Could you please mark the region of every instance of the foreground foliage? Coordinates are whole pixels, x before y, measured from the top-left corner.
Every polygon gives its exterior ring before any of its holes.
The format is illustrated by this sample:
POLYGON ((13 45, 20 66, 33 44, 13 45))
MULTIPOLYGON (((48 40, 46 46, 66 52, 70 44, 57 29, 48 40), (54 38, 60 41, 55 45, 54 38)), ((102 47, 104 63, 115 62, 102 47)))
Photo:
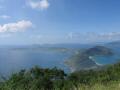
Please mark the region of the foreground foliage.
POLYGON ((61 70, 56 68, 50 69, 45 69, 37 67, 37 66, 29 70, 22 70, 19 72, 11 75, 8 79, 4 78, 1 80, 0 85, 0 90, 120 90, 120 63, 117 64, 113 65, 112 65, 105 68, 101 70, 97 71, 94 70, 84 71, 75 72, 67 75, 67 74, 63 73, 65 72, 61 70))

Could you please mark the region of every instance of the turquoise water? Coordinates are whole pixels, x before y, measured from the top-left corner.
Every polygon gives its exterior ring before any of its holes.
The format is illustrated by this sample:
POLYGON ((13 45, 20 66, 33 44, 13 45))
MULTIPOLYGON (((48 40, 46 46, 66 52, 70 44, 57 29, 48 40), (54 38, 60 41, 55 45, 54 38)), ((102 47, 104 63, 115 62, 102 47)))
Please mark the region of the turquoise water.
POLYGON ((120 57, 118 56, 98 56, 94 57, 94 60, 99 64, 105 65, 108 64, 113 64, 118 62, 120 57))
POLYGON ((95 56, 94 59, 97 63, 104 65, 109 64, 113 64, 119 62, 120 62, 120 49, 113 49, 113 51, 114 55, 108 56, 95 56))

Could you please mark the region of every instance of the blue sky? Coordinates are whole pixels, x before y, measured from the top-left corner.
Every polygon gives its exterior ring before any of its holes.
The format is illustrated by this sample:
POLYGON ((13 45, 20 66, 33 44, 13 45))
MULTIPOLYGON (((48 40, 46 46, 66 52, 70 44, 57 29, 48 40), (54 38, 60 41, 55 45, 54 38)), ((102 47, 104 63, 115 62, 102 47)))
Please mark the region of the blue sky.
POLYGON ((12 45, 33 44, 43 44, 50 43, 48 44, 61 43, 88 43, 99 42, 108 41, 119 40, 120 38, 120 0, 0 0, 0 45, 12 45))

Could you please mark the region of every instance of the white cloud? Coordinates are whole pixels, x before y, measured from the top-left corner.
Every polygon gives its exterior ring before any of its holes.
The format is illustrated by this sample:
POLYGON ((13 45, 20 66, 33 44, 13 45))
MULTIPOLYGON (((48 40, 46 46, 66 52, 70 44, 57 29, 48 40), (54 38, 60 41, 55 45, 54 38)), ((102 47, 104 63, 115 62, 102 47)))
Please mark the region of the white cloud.
POLYGON ((49 0, 43 0, 35 1, 29 0, 28 3, 29 6, 33 9, 38 9, 42 10, 47 9, 50 5, 51 4, 47 1, 49 0))
POLYGON ((70 32, 69 34, 68 32, 67 38, 70 40, 75 41, 75 39, 78 43, 79 41, 90 42, 100 42, 107 41, 120 40, 120 32, 110 32, 106 33, 108 32, 104 33, 97 33, 93 32, 81 33, 77 32, 79 33, 75 32, 70 32))
POLYGON ((72 32, 68 33, 67 38, 71 38, 70 39, 74 38, 74 34, 75 33, 72 32))
POLYGON ((32 22, 31 21, 21 20, 23 21, 19 21, 15 23, 10 23, 2 25, 0 25, 0 32, 14 32, 27 30, 28 28, 32 27, 32 22))
POLYGON ((10 19, 11 17, 7 15, 1 15, 0 18, 5 19, 10 19))

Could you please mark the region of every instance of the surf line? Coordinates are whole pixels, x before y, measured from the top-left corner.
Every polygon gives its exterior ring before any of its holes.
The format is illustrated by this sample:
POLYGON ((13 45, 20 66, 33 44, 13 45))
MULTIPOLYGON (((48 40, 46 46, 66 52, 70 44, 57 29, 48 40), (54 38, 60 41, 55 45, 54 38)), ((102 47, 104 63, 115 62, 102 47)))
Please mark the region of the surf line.
POLYGON ((96 61, 93 56, 89 56, 89 59, 95 62, 97 64, 95 65, 102 66, 104 65, 97 62, 96 61))

